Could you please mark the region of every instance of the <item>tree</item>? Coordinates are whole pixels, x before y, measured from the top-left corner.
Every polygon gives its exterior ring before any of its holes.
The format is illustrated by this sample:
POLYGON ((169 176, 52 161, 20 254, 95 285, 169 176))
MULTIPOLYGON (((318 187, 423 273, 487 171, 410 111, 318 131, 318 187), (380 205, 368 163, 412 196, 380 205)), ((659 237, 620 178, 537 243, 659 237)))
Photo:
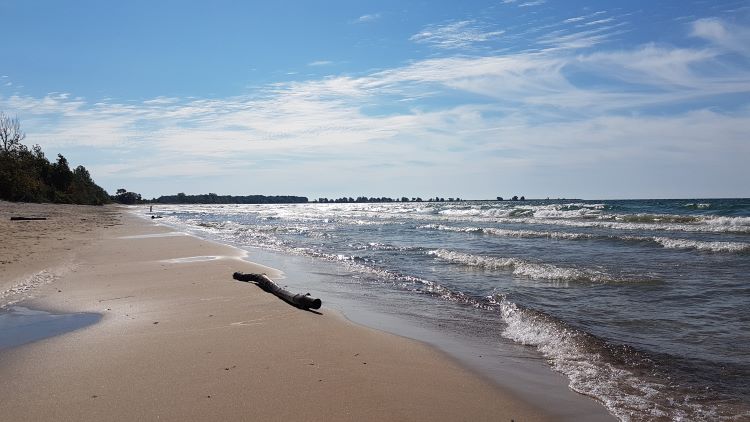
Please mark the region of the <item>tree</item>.
POLYGON ((94 183, 88 171, 82 165, 71 171, 67 159, 60 154, 56 163, 50 163, 39 145, 35 145, 30 149, 20 142, 25 138, 25 133, 21 130, 19 118, 10 118, 6 113, 0 112, 0 199, 12 201, 69 203, 99 205, 109 202, 109 197, 103 189, 94 183))
POLYGON ((12 118, 0 110, 0 147, 2 147, 2 152, 11 153, 27 149, 21 142, 25 138, 25 134, 20 127, 20 120, 16 117, 12 118))
POLYGON ((73 178, 73 174, 70 169, 66 158, 62 154, 58 154, 58 159, 56 163, 52 164, 51 183, 55 189, 62 191, 67 190, 73 178))
POLYGON ((132 205, 142 203, 142 198, 140 194, 132 192, 128 192, 126 189, 120 188, 122 189, 118 189, 116 195, 111 198, 116 202, 127 205, 132 205))

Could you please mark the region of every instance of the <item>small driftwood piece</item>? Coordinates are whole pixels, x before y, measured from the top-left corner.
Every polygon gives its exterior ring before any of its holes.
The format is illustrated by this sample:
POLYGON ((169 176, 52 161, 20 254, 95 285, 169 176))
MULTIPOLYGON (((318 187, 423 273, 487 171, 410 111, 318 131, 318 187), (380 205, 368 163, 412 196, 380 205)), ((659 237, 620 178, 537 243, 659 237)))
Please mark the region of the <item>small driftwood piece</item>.
POLYGON ((12 221, 30 221, 41 220, 45 220, 48 218, 44 217, 31 217, 17 216, 13 216, 9 218, 12 221))
POLYGON ((322 303, 320 299, 311 297, 309 293, 305 294, 294 294, 281 287, 264 274, 248 273, 235 272, 232 277, 239 281, 250 282, 254 282, 265 291, 273 294, 287 302, 301 309, 319 309, 322 303))

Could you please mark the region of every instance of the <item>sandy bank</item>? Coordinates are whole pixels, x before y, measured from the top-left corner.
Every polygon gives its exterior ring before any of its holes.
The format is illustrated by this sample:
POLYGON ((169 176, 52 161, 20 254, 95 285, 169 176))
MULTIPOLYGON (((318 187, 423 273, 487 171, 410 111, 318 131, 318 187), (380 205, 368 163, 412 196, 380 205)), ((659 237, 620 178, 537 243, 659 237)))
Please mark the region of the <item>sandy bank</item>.
POLYGON ((320 315, 296 309, 252 285, 231 280, 233 271, 277 273, 272 269, 246 262, 236 249, 177 234, 126 214, 118 216, 110 209, 81 207, 83 214, 52 231, 49 220, 3 235, 12 242, 21 235, 25 238, 9 248, 15 258, 2 260, 3 284, 16 277, 43 270, 49 262, 66 266, 47 283, 39 283, 21 294, 34 297, 22 303, 28 306, 67 312, 95 312, 103 315, 101 322, 76 331, 0 352, 0 415, 9 420, 350 420, 545 420, 543 413, 458 366, 453 360, 419 343, 351 324, 324 306, 320 315), (40 249, 43 237, 64 248, 49 245, 40 249), (97 224, 83 228, 92 219, 97 224), (32 251, 37 258, 26 258, 32 251))

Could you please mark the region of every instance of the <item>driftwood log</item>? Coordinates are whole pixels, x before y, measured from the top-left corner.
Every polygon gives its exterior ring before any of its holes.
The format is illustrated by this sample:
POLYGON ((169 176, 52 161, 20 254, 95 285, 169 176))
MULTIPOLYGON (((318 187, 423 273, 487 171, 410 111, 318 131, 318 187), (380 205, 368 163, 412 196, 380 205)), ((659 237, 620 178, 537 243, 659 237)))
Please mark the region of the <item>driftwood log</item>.
POLYGON ((28 221, 45 220, 48 218, 44 217, 31 217, 17 216, 14 216, 10 217, 11 222, 12 221, 28 221))
POLYGON ((281 287, 264 274, 248 273, 235 272, 232 277, 239 281, 250 282, 254 282, 265 291, 273 294, 287 302, 301 309, 319 309, 322 303, 320 299, 311 297, 309 293, 305 294, 294 294, 281 287))

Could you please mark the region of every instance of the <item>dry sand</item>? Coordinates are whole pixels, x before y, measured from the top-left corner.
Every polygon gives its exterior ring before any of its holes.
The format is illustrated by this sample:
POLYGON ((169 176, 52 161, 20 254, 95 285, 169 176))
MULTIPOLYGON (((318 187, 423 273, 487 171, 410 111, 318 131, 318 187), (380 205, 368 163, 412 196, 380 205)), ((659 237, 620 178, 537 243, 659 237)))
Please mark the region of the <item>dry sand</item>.
POLYGON ((278 271, 242 260, 242 251, 184 235, 179 235, 111 207, 83 207, 0 203, 0 277, 4 303, 21 299, 24 306, 61 312, 90 312, 103 314, 100 322, 72 332, 0 351, 0 420, 299 420, 312 421, 361 420, 532 421, 549 419, 542 412, 465 369, 446 356, 420 343, 352 324, 324 305, 319 314, 296 309, 253 285, 232 280, 233 271, 264 272, 277 277, 278 271), (10 215, 44 215, 47 221, 8 222, 10 215))

